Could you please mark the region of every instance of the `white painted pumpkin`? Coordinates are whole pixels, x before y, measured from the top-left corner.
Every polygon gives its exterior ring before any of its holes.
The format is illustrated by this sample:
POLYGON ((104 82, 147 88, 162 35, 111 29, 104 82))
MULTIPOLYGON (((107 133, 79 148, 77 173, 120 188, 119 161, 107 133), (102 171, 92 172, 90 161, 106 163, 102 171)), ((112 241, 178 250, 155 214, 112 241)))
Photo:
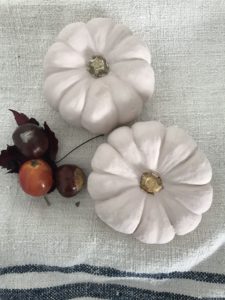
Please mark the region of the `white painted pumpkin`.
POLYGON ((202 214, 208 210, 211 204, 213 191, 210 184, 212 173, 210 164, 207 158, 198 148, 194 140, 181 129, 174 127, 165 128, 161 123, 154 121, 150 122, 137 122, 131 127, 121 127, 113 131, 108 137, 108 143, 101 144, 94 155, 92 162, 93 171, 90 175, 88 181, 88 190, 91 196, 95 201, 95 209, 100 219, 117 231, 132 235, 144 243, 157 244, 166 243, 172 240, 175 235, 184 235, 195 229, 201 221, 202 214))
POLYGON ((44 63, 45 80, 44 85, 44 94, 48 102, 54 109, 58 110, 63 118, 72 125, 85 128, 91 132, 96 133, 107 133, 117 126, 132 121, 139 115, 142 110, 143 102, 149 99, 153 92, 154 86, 154 73, 151 64, 150 52, 131 32, 126 26, 122 25, 114 24, 112 20, 107 18, 95 18, 86 23, 73 23, 66 26, 59 34, 55 42, 49 49, 46 55, 44 63))

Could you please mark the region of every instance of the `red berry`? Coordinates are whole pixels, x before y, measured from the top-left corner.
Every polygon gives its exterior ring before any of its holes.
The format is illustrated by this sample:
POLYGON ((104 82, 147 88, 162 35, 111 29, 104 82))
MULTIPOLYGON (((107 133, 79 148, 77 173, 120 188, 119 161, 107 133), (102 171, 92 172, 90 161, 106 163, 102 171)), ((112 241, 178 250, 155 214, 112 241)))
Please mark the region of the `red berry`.
POLYGON ((42 196, 47 194, 50 190, 53 184, 53 176, 51 167, 44 161, 39 159, 35 159, 27 161, 21 166, 19 173, 19 178, 20 184, 24 192, 32 196, 42 196))

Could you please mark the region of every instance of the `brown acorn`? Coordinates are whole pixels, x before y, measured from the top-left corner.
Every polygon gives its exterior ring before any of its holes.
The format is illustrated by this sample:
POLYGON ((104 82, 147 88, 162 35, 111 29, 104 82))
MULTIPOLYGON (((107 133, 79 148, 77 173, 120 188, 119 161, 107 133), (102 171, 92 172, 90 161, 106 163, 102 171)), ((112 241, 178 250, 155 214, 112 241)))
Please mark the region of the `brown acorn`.
POLYGON ((77 193, 81 191, 84 186, 86 181, 86 177, 82 169, 75 165, 67 164, 58 167, 55 175, 56 187, 61 195, 65 197, 72 197, 76 195, 77 193))

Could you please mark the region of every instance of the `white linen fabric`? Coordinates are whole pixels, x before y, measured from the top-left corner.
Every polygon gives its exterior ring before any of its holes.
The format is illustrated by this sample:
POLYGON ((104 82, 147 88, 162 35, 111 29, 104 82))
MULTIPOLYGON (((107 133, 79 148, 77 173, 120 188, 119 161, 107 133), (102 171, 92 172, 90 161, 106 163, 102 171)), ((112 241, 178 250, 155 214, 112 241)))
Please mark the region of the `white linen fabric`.
MULTIPOLYGON (((220 0, 194 0, 186 1, 174 0, 112 1, 102 0, 35 0, 0 0, 0 150, 12 142, 11 135, 16 126, 9 108, 21 111, 36 118, 43 123, 46 120, 59 139, 59 158, 84 141, 93 136, 83 129, 75 129, 66 124, 57 113, 50 108, 43 96, 43 58, 60 30, 67 24, 78 21, 86 22, 93 17, 112 17, 116 22, 126 24, 150 48, 156 79, 156 90, 152 99, 144 108, 140 120, 158 120, 167 126, 176 125, 188 131, 205 153, 212 164, 214 196, 212 207, 203 217, 202 222, 196 230, 185 236, 178 236, 170 243, 163 245, 146 245, 129 236, 114 231, 97 218, 94 211, 94 204, 86 190, 73 199, 62 198, 56 191, 48 197, 52 204, 49 208, 43 199, 32 198, 24 194, 19 186, 16 175, 5 174, 3 169, 0 176, 0 299, 70 299, 80 297, 90 297, 110 299, 152 299, 158 295, 168 299, 172 295, 178 295, 176 299, 190 299, 185 297, 225 298, 225 224, 224 220, 225 202, 225 69, 225 2, 220 0), (79 201, 80 207, 74 204, 79 201)), ((107 139, 103 137, 93 141, 69 156, 63 161, 78 164, 88 175, 91 170, 90 163, 97 146, 107 139)))

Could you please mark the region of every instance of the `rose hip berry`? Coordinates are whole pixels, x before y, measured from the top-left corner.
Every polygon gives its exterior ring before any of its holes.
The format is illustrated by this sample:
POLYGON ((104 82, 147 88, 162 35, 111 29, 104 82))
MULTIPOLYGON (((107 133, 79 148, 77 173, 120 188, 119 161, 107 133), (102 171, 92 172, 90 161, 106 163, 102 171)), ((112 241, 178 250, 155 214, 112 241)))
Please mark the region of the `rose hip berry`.
POLYGON ((19 181, 22 188, 24 192, 32 196, 43 196, 47 194, 50 190, 53 184, 53 175, 51 167, 44 161, 39 159, 31 159, 33 160, 26 161, 21 167, 19 171, 19 181))

